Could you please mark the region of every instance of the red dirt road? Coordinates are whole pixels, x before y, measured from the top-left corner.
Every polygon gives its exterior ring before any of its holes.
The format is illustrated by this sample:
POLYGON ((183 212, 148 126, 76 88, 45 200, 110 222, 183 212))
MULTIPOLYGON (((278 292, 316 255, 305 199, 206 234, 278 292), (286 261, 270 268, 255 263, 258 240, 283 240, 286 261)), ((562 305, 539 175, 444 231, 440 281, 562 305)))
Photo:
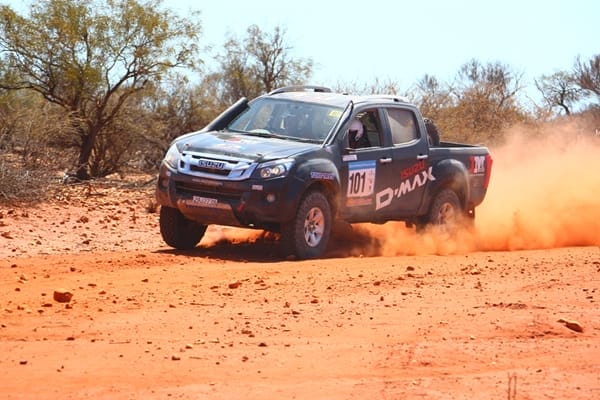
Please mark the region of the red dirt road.
POLYGON ((208 398, 229 399, 300 398, 307 399, 388 398, 484 399, 505 398, 509 390, 515 390, 519 399, 557 398, 596 399, 600 392, 600 319, 597 277, 600 271, 599 248, 574 248, 546 251, 479 253, 460 256, 419 256, 331 259, 297 262, 243 261, 229 255, 236 249, 224 245, 219 259, 198 254, 176 254, 165 249, 21 258, 0 263, 2 294, 1 362, 0 390, 5 399, 74 398, 208 398), (66 288, 74 293, 70 308, 51 299, 55 288, 66 288), (557 320, 577 320, 585 331, 577 333, 557 320))

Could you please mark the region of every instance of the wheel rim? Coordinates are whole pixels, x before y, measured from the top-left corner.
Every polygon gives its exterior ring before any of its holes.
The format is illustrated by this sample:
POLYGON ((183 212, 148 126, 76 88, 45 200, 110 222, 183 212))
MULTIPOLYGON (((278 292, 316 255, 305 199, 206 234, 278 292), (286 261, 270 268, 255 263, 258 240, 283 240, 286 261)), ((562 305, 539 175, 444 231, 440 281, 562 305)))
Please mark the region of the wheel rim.
POLYGON ((456 220, 456 212, 455 208, 452 204, 447 202, 447 203, 442 204, 439 211, 438 218, 439 224, 453 224, 456 220))
POLYGON ((320 208, 314 207, 307 214, 304 224, 304 235, 305 241, 308 245, 312 247, 316 247, 320 243, 324 233, 325 229, 325 220, 324 215, 320 208))

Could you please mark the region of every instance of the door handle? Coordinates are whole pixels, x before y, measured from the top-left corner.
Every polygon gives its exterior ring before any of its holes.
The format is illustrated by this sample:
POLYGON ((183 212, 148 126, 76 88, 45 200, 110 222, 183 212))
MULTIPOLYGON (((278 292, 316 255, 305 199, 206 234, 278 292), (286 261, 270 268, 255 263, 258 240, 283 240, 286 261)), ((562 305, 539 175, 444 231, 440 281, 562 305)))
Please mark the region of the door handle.
POLYGON ((418 155, 417 156, 417 160, 423 160, 428 158, 428 155, 426 154, 420 154, 418 155))
POLYGON ((392 162, 392 158, 380 158, 379 161, 382 164, 387 164, 392 162))

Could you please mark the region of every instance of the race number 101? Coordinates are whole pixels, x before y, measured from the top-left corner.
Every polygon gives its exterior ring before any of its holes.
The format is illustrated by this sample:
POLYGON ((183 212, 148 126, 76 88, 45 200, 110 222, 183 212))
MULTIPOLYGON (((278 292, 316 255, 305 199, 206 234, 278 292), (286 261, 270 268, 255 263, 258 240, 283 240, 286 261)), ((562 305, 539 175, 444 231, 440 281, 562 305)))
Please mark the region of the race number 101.
POLYGON ((349 167, 348 184, 347 197, 361 197, 373 195, 376 170, 374 161, 364 161, 362 162, 349 163, 349 167))

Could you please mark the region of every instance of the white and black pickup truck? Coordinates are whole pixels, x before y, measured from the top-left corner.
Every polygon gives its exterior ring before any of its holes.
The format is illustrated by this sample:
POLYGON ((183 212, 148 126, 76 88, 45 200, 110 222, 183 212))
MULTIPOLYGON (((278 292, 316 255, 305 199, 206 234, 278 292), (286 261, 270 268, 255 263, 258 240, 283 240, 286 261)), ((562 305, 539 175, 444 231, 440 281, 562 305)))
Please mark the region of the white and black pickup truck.
POLYGON ((335 221, 382 223, 393 220, 420 227, 430 224, 454 224, 459 219, 473 219, 476 207, 484 200, 490 178, 492 160, 487 148, 464 144, 440 142, 435 126, 421 116, 417 107, 398 96, 388 95, 355 96, 331 92, 328 88, 314 86, 293 86, 279 89, 250 101, 242 98, 201 130, 181 136, 172 143, 161 164, 156 190, 157 201, 160 205, 160 231, 165 242, 176 249, 193 249, 201 240, 209 224, 261 229, 280 233, 282 254, 305 258, 319 257, 325 252, 335 221))

